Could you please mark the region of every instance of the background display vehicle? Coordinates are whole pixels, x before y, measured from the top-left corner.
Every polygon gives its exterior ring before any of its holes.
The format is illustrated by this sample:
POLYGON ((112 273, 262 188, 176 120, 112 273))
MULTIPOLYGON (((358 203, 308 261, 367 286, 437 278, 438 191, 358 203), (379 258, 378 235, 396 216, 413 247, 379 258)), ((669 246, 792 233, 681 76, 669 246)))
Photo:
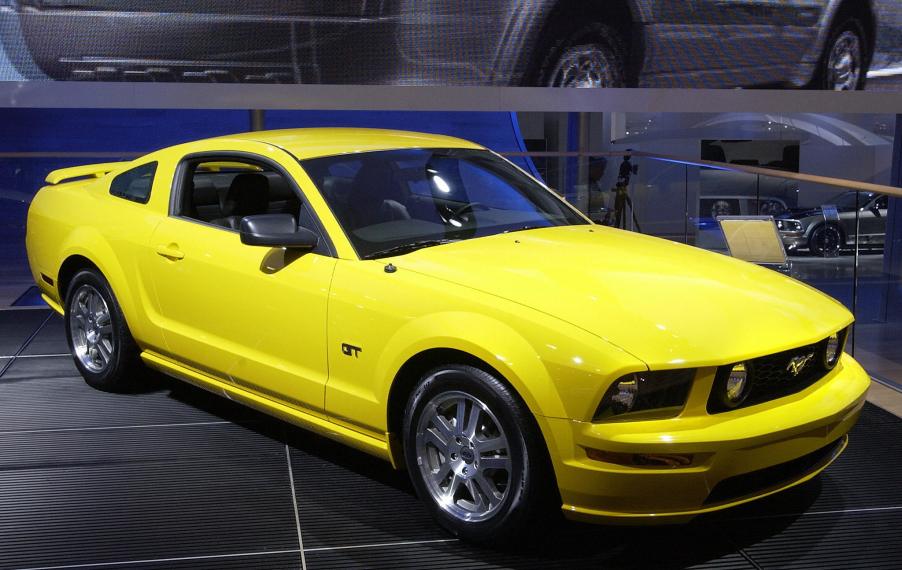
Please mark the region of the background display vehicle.
POLYGON ((806 286, 768 270, 687 246, 591 224, 551 191, 503 159, 474 143, 448 137, 358 129, 309 129, 233 135, 171 147, 128 162, 68 168, 51 173, 29 208, 27 247, 32 273, 46 301, 63 316, 76 365, 89 384, 105 390, 124 389, 148 366, 362 449, 408 469, 416 491, 444 527, 465 538, 482 541, 514 536, 558 505, 571 518, 599 521, 678 521, 769 495, 812 478, 836 458, 863 407, 869 377, 842 349, 853 317, 840 304, 806 286))
POLYGON ((885 241, 888 206, 888 196, 874 193, 849 191, 840 194, 827 202, 826 206, 835 206, 839 219, 829 219, 825 216, 824 207, 785 213, 777 219, 778 228, 787 251, 795 251, 806 248, 813 255, 838 255, 842 249, 854 246, 857 240, 860 247, 883 247, 885 241))
POLYGON ((808 86, 821 89, 862 89, 873 60, 885 65, 897 63, 902 14, 893 0, 694 1, 648 0, 577 2, 562 0, 511 0, 462 3, 446 1, 425 3, 402 0, 387 2, 186 2, 182 0, 156 0, 141 2, 19 0, 0 4, 15 15, 22 36, 19 48, 7 37, 7 50, 25 50, 42 71, 54 79, 169 81, 221 81, 427 85, 514 85, 580 87, 679 87, 808 86))

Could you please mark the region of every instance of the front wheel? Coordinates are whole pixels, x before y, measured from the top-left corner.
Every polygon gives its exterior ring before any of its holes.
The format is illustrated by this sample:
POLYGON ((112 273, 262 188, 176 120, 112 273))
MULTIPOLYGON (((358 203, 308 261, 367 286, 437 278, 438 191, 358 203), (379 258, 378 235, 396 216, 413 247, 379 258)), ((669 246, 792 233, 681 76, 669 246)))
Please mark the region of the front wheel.
POLYGON ((139 350, 129 330, 120 307, 106 279, 96 270, 89 269, 78 272, 73 278, 66 293, 65 327, 68 343, 77 368, 87 383, 93 387, 106 391, 128 391, 136 386, 143 369, 139 356, 139 350))
POLYGON ((517 395, 495 377, 480 369, 464 365, 447 365, 433 370, 425 375, 411 397, 406 408, 404 426, 404 448, 406 464, 416 491, 439 523, 456 536, 476 542, 504 542, 527 531, 530 522, 549 513, 556 486, 550 472, 543 441, 533 418, 517 395))
POLYGON ((867 77, 867 72, 869 57, 864 29, 859 20, 855 18, 848 18, 834 27, 829 37, 812 82, 811 87, 815 89, 839 91, 848 91, 864 89, 867 77))

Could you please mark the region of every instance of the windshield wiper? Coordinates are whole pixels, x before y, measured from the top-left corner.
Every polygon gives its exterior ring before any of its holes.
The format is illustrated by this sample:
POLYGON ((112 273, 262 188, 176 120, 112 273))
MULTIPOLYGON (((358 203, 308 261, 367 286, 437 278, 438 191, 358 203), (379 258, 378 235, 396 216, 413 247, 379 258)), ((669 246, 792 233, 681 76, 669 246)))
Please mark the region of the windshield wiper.
POLYGON ((551 226, 533 225, 526 225, 510 229, 504 231, 505 234, 510 233, 530 230, 535 229, 540 229, 545 228, 551 226))
POLYGON ((407 253, 423 248, 446 244, 461 241, 458 239, 430 239, 426 240, 421 240, 408 243, 402 244, 374 252, 366 255, 361 258, 365 259, 372 259, 407 253))

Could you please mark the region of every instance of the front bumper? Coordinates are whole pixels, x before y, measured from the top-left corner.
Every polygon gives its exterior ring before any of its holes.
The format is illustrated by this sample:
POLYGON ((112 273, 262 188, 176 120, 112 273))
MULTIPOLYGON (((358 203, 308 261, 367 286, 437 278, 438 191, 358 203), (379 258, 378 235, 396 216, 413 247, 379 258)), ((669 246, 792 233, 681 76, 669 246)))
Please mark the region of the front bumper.
POLYGON ((634 522, 683 522, 697 515, 741 504, 783 490, 812 478, 832 462, 845 448, 846 436, 861 414, 870 382, 868 375, 850 356, 844 355, 838 367, 803 392, 754 406, 709 416, 705 408, 716 369, 701 370, 681 416, 666 420, 596 423, 540 417, 549 444, 566 517, 591 522, 625 523, 634 522), (690 464, 675 468, 616 464, 588 458, 587 448, 618 454, 681 454, 693 456, 690 464))
POLYGON ((808 241, 803 231, 781 231, 780 235, 785 248, 788 251, 796 251, 807 247, 808 241))

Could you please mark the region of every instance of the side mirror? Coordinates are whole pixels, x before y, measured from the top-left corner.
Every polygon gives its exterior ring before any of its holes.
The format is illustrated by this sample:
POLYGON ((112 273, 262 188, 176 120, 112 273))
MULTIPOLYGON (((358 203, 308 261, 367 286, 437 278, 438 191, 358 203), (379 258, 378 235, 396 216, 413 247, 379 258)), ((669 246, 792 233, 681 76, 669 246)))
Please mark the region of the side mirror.
POLYGON ((287 214, 264 214, 248 216, 241 219, 239 230, 240 238, 242 243, 248 245, 271 247, 283 247, 297 250, 310 251, 318 244, 318 237, 315 233, 305 228, 299 228, 293 215, 287 214))
POLYGON ((882 215, 877 204, 875 203, 871 205, 870 210, 874 215, 874 216, 878 218, 882 217, 882 215))

